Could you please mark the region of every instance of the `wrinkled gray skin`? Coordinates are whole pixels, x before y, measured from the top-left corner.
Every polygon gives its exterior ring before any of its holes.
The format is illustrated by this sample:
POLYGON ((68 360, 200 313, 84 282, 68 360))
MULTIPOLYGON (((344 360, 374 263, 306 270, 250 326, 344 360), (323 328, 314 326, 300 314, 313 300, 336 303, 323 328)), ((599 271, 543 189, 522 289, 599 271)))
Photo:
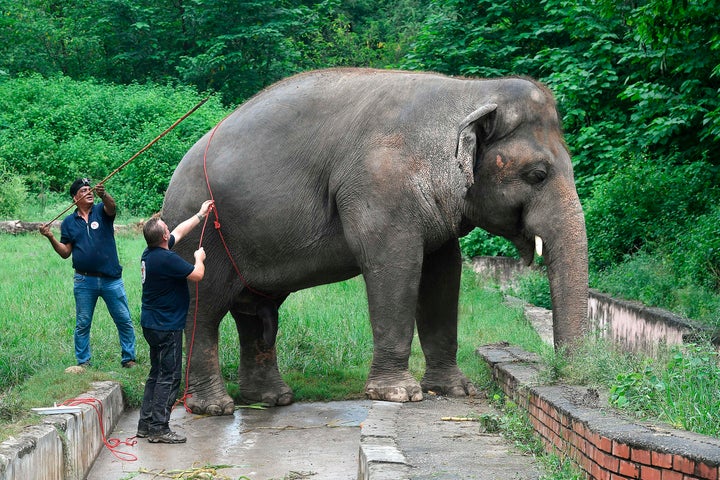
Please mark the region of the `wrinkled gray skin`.
MULTIPOLYGON (((274 346, 279 305, 293 291, 364 275, 374 340, 373 360, 365 388, 368 398, 399 402, 422 400, 423 389, 457 396, 475 394, 475 388, 457 366, 457 311, 461 266, 458 238, 475 226, 512 240, 528 263, 532 262, 535 236, 541 236, 552 289, 555 345, 573 344, 586 330, 587 288, 587 252, 584 219, 574 183, 570 156, 563 140, 555 103, 548 89, 528 79, 469 80, 422 73, 346 69, 311 72, 286 79, 250 99, 193 146, 176 169, 166 194, 163 216, 171 226, 195 213, 203 200, 214 197, 223 234, 240 274, 236 272, 214 228, 207 229, 202 243, 207 253, 205 279, 199 283, 199 309, 194 323, 194 284, 185 338, 193 342, 189 360, 189 406, 194 413, 233 414, 234 403, 225 388, 218 364, 218 324, 229 310, 235 319, 241 347, 239 386, 244 401, 281 405, 291 404, 294 395, 279 374, 274 346), (407 370, 415 325, 426 360, 426 373, 419 384, 407 370), (203 167, 207 148, 207 183, 203 167)), ((188 260, 198 245, 199 228, 176 248, 188 260)))

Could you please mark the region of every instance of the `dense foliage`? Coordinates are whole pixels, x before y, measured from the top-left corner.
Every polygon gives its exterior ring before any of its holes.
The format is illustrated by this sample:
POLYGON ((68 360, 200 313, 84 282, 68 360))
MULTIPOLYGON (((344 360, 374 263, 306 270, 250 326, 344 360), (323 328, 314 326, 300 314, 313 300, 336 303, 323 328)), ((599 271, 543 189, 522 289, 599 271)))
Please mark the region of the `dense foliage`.
MULTIPOLYGON (((66 77, 43 78, 38 75, 0 82, 0 126, 0 165, 0 172, 15 172, 32 195, 46 198, 54 193, 61 194, 69 204, 68 187, 76 177, 86 176, 98 183, 168 128, 202 99, 196 92, 187 88, 175 88, 136 84, 125 86, 102 85, 92 81, 74 81, 66 77)), ((108 182, 108 189, 124 209, 138 215, 148 215, 160 209, 165 190, 175 167, 189 147, 226 114, 216 98, 212 98, 108 182)), ((0 215, 13 213, 1 208, 14 197, 15 190, 7 192, 6 201, 0 200, 0 215)))
POLYGON ((4 0, 0 6, 0 34, 4 40, 0 46, 0 69, 11 75, 29 72, 50 76, 60 73, 78 80, 95 79, 114 83, 153 82, 192 85, 201 91, 211 90, 222 94, 227 104, 236 104, 278 79, 299 71, 330 66, 354 65, 383 66, 402 54, 404 39, 416 29, 404 29, 422 18, 424 0, 354 0, 348 3, 337 0, 310 1, 306 0, 176 0, 172 2, 156 2, 145 0, 102 0, 90 2, 79 0, 4 0))
MULTIPOLYGON (((4 0, 0 5, 0 179, 0 215, 13 216, 26 193, 31 199, 63 191, 80 170, 99 179, 208 93, 215 93, 214 103, 203 108, 191 122, 139 160, 115 181, 125 197, 120 201, 138 215, 156 210, 175 164, 189 145, 231 108, 279 78, 308 69, 347 65, 429 70, 468 76, 528 75, 547 83, 556 94, 574 163, 578 188, 586 213, 593 282, 601 283, 614 275, 633 276, 627 262, 664 266, 672 278, 660 281, 674 285, 674 293, 694 290, 705 296, 720 288, 720 188, 720 0, 351 0, 259 0, 232 2, 225 0, 181 0, 160 4, 143 0, 102 0, 95 2, 43 0, 4 0)), ((466 254, 512 253, 512 247, 479 231, 462 241, 466 254)), ((667 298, 662 283, 650 297, 667 298)))

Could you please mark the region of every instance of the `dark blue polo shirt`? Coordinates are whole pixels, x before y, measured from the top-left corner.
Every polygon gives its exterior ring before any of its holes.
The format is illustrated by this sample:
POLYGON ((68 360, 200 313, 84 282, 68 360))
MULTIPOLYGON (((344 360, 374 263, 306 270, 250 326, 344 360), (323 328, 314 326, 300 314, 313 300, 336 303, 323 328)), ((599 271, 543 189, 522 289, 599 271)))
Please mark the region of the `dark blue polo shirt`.
POLYGON ((61 225, 61 237, 60 242, 64 244, 72 244, 72 260, 73 268, 79 272, 100 273, 109 277, 120 278, 123 270, 119 263, 114 233, 114 218, 105 213, 103 203, 99 203, 92 206, 87 222, 79 215, 77 209, 73 214, 66 216, 61 225))
MULTIPOLYGON (((159 330, 184 330, 190 300, 187 280, 187 276, 194 270, 194 265, 187 262, 174 252, 161 247, 145 248, 141 258, 142 292, 141 327, 159 330)), ((175 239, 171 234, 168 244, 171 249, 174 245, 175 239)))

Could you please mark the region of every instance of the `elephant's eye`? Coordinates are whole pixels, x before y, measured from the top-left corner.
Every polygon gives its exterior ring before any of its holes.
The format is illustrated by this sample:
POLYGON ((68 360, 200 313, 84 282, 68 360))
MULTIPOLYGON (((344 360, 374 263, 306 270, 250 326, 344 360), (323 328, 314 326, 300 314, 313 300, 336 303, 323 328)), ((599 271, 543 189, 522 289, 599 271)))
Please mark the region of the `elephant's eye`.
POLYGON ((547 177, 547 170, 540 168, 536 168, 526 172, 525 175, 526 181, 532 185, 538 184, 544 181, 547 177))

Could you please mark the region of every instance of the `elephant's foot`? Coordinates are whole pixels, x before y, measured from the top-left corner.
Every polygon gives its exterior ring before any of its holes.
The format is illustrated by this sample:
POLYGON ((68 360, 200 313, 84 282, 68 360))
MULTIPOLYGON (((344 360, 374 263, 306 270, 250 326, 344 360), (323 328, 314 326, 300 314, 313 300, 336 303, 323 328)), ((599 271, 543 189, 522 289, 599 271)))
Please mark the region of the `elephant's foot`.
POLYGON ((291 404, 295 398, 292 390, 282 379, 276 368, 270 367, 266 368, 255 368, 249 371, 245 371, 241 368, 239 383, 240 393, 242 401, 249 404, 260 403, 270 406, 285 406, 291 404))
POLYGON ((224 383, 220 377, 213 375, 208 378, 200 379, 196 376, 190 378, 187 397, 186 395, 185 405, 195 414, 220 415, 232 415, 234 412, 234 403, 232 398, 228 395, 224 383))
POLYGON ((427 369, 421 383, 423 392, 431 391, 443 395, 457 397, 477 395, 477 390, 470 380, 456 367, 439 369, 427 369))
POLYGON ((406 371, 399 374, 387 375, 372 375, 368 379, 365 386, 365 393, 367 397, 372 400, 379 400, 395 402, 421 401, 423 397, 421 386, 417 381, 409 372, 406 371))

